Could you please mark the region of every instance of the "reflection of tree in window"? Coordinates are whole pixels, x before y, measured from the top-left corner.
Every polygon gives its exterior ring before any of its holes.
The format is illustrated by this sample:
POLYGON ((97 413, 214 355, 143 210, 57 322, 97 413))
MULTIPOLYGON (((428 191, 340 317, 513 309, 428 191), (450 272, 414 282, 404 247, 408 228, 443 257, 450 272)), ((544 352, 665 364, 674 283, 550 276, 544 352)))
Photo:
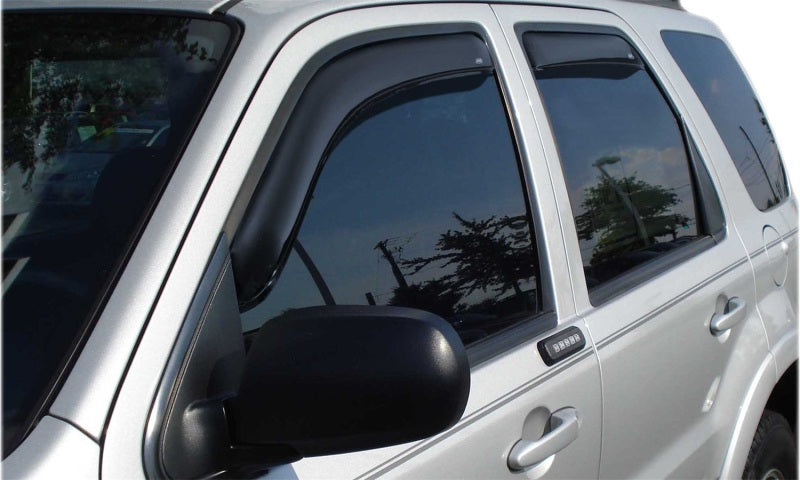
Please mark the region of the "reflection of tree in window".
POLYGON ((484 220, 466 220, 454 212, 453 217, 457 220, 462 230, 448 230, 441 234, 436 245, 437 254, 402 261, 409 277, 433 264, 442 271, 441 276, 425 282, 397 287, 389 304, 412 306, 433 311, 446 317, 465 312, 498 313, 503 310, 520 311, 537 309, 537 291, 524 291, 522 285, 530 281, 535 275, 536 269, 527 218, 523 215, 512 217, 490 217, 484 220), (476 290, 491 292, 489 297, 477 304, 471 305, 463 301, 476 290), (509 291, 513 292, 511 296, 505 296, 509 291))
MULTIPOLYGON (((37 15, 37 28, 16 28, 4 19, 4 27, 15 48, 4 49, 4 64, 16 67, 3 69, 4 118, 3 135, 6 144, 3 156, 3 171, 15 164, 28 175, 24 187, 29 188, 36 167, 54 158, 64 150, 85 140, 87 128, 91 127, 91 134, 101 135, 105 129, 127 120, 160 102, 165 104, 167 90, 165 57, 171 55, 186 61, 206 62, 213 67, 217 61, 203 45, 188 35, 191 19, 162 16, 116 15, 112 17, 87 14, 81 19, 70 18, 71 29, 62 28, 63 15, 37 15), (98 22, 115 24, 114 32, 97 28, 98 22)), ((165 105, 161 117, 169 117, 165 105)))
POLYGON ((653 185, 638 179, 633 175, 617 179, 607 175, 599 175, 597 183, 585 189, 585 195, 582 207, 585 211, 575 217, 576 225, 579 238, 583 240, 597 240, 591 258, 591 265, 602 264, 622 254, 642 249, 654 244, 665 237, 671 241, 677 241, 681 230, 688 229, 690 219, 683 215, 674 213, 673 208, 681 201, 678 195, 672 191, 659 185, 653 185))

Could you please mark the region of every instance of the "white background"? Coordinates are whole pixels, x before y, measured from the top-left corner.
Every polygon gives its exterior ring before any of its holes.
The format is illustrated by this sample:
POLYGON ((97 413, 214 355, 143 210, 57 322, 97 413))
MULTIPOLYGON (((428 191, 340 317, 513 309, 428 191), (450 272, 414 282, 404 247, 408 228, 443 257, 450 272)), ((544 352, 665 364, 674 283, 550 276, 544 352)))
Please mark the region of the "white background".
POLYGON ((800 24, 800 3, 793 0, 681 0, 681 5, 688 11, 710 19, 721 29, 749 77, 760 99, 775 136, 796 195, 800 190, 800 113, 800 24))

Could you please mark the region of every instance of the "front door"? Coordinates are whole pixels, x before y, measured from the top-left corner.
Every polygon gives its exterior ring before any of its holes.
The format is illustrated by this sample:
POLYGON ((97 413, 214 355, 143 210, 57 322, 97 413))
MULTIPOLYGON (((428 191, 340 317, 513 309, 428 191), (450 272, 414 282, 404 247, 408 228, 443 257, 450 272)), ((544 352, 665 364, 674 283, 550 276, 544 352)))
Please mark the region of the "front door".
MULTIPOLYGON (((467 346, 472 364, 472 386, 466 413, 458 424, 439 435, 417 443, 341 455, 305 459, 272 471, 266 478, 294 475, 298 478, 518 478, 521 472, 529 478, 596 477, 600 443, 600 382, 596 354, 585 323, 575 315, 552 192, 539 145, 535 129, 531 112, 521 107, 515 119, 509 105, 526 101, 515 67, 491 9, 483 5, 418 5, 411 7, 384 7, 333 15, 308 26, 287 44, 284 53, 314 41, 316 49, 329 52, 298 97, 265 170, 261 185, 292 185, 291 198, 275 199, 281 205, 297 205, 297 214, 286 221, 288 236, 272 243, 283 247, 269 292, 262 298, 255 294, 251 309, 241 314, 245 333, 287 309, 323 304, 402 305, 431 311, 451 322, 467 346), (547 366, 536 343, 557 334, 553 347, 564 354, 547 366), (284 160, 295 165, 291 175, 280 177, 284 160), (297 171, 309 171, 304 180, 297 180, 297 171)), ((265 237, 282 230, 277 219, 245 215, 237 235, 263 228, 265 237)), ((241 292, 258 292, 258 275, 237 280, 241 292)), ((232 251, 234 260, 245 258, 234 236, 232 251)), ((278 54, 273 68, 280 68, 287 53, 278 54)), ((260 189, 250 202, 259 202, 260 189)), ((262 272, 262 280, 274 272, 262 272)))

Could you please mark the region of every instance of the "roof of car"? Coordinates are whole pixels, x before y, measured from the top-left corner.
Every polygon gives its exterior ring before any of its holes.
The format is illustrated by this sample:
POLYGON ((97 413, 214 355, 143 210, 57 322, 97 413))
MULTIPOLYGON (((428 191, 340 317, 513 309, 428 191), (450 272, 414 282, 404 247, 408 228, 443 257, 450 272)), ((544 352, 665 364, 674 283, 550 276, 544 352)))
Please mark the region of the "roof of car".
MULTIPOLYGON (((339 10, 367 4, 430 3, 451 2, 455 0, 377 0, 365 2, 364 0, 139 0, 128 2, 121 2, 117 0, 3 0, 3 9, 34 9, 38 10, 71 8, 92 9, 138 10, 142 9, 155 10, 188 11, 209 13, 226 11, 238 3, 258 4, 260 11, 284 12, 314 5, 322 9, 339 10)), ((636 3, 676 9, 681 9, 680 0, 617 0, 626 3, 636 3)), ((560 5, 585 4, 585 1, 544 0, 514 0, 513 3, 531 3, 560 5)), ((487 3, 486 0, 456 0, 460 3, 471 2, 487 3)), ((495 3, 506 3, 510 0, 500 0, 495 3)))
POLYGON ((230 0, 140 0, 123 2, 118 0, 3 0, 3 10, 16 10, 20 9, 43 10, 68 9, 77 8, 82 9, 123 10, 165 10, 202 12, 211 13, 230 2, 230 0))

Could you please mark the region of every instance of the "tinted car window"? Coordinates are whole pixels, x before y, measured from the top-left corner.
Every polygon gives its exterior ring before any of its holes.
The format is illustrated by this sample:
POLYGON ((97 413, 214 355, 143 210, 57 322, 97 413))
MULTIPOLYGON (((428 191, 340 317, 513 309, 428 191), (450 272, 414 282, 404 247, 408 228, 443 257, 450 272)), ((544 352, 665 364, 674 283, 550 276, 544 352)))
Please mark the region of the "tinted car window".
POLYGON ((288 309, 327 304, 396 305, 431 311, 451 322, 467 344, 528 318, 541 309, 535 248, 515 150, 497 85, 491 74, 477 73, 421 83, 395 91, 365 106, 343 126, 320 175, 286 266, 265 301, 243 315, 244 330, 250 330, 288 309))
POLYGON ((684 141, 681 127, 667 102, 644 66, 637 53, 623 38, 613 35, 577 33, 528 33, 523 39, 555 136, 567 185, 588 287, 590 291, 639 265, 647 263, 703 236, 702 219, 697 199, 691 164, 684 141))
POLYGON ((776 143, 762 108, 744 73, 726 45, 719 39, 705 35, 674 31, 663 31, 662 37, 667 47, 706 109, 722 139, 755 205, 763 211, 781 202, 788 194, 788 187, 784 169, 776 143))
POLYGON ((148 210, 169 175, 220 72, 232 32, 227 23, 171 16, 80 12, 69 14, 3 14, 3 455, 7 455, 36 422, 63 375, 82 335, 98 312, 148 210))

